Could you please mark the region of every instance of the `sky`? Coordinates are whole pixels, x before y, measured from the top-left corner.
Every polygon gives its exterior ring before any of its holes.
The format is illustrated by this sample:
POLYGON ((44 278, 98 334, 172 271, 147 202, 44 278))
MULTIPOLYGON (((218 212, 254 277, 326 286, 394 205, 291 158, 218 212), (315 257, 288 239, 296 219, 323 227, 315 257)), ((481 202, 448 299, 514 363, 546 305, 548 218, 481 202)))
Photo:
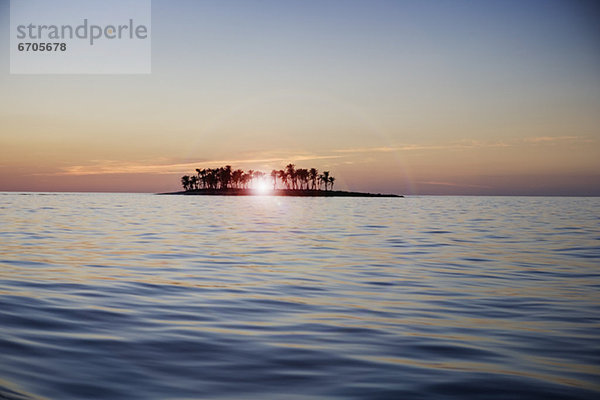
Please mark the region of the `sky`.
POLYGON ((11 75, 9 65, 9 0, 0 1, 0 191, 53 191, 156 192, 178 190, 180 175, 193 173, 195 169, 221 166, 268 171, 288 165, 331 171, 337 189, 404 194, 525 195, 600 195, 600 6, 594 1, 567 0, 437 1, 324 0, 282 1, 209 1, 157 0, 152 2, 152 74, 106 75, 11 75))

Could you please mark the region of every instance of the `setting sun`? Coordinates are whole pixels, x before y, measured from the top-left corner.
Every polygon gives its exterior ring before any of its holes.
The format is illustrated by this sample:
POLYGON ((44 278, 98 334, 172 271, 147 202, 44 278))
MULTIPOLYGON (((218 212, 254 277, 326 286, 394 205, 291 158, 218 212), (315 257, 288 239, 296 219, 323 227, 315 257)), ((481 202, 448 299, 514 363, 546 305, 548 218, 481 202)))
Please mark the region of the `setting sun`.
POLYGON ((257 193, 265 195, 270 193, 271 192, 271 188, 269 184, 263 180, 260 181, 256 183, 256 191, 257 193))

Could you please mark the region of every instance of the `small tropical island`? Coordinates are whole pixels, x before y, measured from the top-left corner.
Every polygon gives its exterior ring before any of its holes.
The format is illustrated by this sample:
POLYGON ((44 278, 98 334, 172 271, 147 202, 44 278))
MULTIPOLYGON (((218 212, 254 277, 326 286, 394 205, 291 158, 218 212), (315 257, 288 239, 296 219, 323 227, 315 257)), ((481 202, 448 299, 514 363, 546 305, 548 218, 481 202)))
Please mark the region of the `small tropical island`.
POLYGON ((291 163, 281 170, 272 170, 269 175, 262 171, 235 169, 228 165, 218 168, 196 169, 196 174, 182 176, 180 181, 184 191, 165 193, 159 193, 166 195, 219 195, 234 196, 257 195, 290 196, 325 197, 403 197, 402 195, 390 194, 380 194, 332 190, 336 179, 327 171, 320 172, 315 168, 298 168, 291 163))

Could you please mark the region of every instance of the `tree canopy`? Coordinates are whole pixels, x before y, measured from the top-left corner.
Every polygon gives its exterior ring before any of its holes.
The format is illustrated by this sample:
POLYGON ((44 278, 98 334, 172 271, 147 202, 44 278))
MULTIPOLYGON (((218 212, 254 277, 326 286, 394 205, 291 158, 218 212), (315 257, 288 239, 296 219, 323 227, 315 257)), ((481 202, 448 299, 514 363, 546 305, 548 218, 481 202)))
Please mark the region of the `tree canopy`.
POLYGON ((260 171, 236 169, 234 171, 229 164, 224 167, 214 168, 196 169, 196 175, 185 175, 181 177, 181 183, 185 191, 190 191, 204 189, 213 189, 213 190, 234 188, 237 189, 249 189, 265 183, 269 176, 274 190, 279 187, 283 189, 292 190, 332 190, 335 180, 328 170, 320 174, 316 168, 304 169, 306 168, 296 168, 295 164, 289 163, 284 169, 278 170, 273 169, 270 174, 260 171))

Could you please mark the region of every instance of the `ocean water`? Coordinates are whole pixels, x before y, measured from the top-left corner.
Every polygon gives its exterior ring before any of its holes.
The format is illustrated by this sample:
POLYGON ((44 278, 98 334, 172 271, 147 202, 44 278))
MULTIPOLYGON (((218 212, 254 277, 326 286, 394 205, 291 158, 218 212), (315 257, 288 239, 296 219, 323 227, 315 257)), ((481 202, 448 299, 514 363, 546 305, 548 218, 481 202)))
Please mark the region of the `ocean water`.
POLYGON ((164 196, 144 194, 0 194, 0 399, 375 399, 600 399, 600 198, 457 197, 357 198, 308 198, 164 196))

